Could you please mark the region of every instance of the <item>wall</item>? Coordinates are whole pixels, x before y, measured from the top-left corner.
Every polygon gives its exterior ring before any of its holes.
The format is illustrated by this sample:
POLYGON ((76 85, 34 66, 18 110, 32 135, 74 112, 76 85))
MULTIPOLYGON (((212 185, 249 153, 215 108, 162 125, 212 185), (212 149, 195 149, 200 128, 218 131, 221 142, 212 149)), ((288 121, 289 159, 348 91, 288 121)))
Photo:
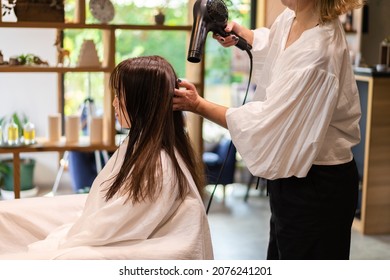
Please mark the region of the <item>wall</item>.
POLYGON ((266 2, 265 9, 266 13, 265 20, 265 25, 266 27, 270 27, 279 14, 286 8, 281 2, 280 0, 274 1, 276 0, 267 0, 266 2))
MULTIPOLYGON (((0 116, 9 115, 16 111, 21 114, 25 113, 36 126, 36 133, 38 137, 47 137, 47 116, 57 112, 57 75, 54 73, 0 73, 0 116)), ((10 56, 31 53, 38 56, 44 60, 47 60, 50 65, 54 65, 56 60, 56 51, 53 45, 56 35, 55 30, 43 29, 30 29, 26 30, 17 28, 0 28, 0 49, 4 55, 4 59, 8 61, 10 56)), ((57 170, 58 164, 58 153, 32 153, 20 155, 23 157, 29 156, 35 158, 37 162, 35 173, 35 182, 37 186, 53 184, 57 170)), ((10 157, 10 155, 2 154, 1 157, 10 157)))
POLYGON ((368 33, 363 33, 361 43, 361 50, 362 56, 366 63, 371 66, 379 63, 379 45, 384 38, 390 35, 390 0, 369 0, 368 4, 369 9, 368 18, 369 18, 368 25, 368 33))

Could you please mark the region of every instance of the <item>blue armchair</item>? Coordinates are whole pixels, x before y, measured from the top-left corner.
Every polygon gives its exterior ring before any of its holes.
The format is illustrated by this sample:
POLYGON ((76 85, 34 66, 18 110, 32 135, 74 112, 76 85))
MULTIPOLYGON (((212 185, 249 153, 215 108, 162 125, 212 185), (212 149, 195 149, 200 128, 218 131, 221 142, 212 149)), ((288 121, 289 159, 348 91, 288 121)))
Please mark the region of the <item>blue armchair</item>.
POLYGON ((234 176, 236 164, 236 150, 235 145, 231 144, 231 140, 227 138, 222 138, 218 145, 212 150, 207 152, 203 152, 203 161, 205 165, 205 169, 207 184, 219 184, 223 185, 223 197, 225 197, 225 189, 226 185, 234 182, 234 176), (225 164, 220 177, 218 181, 221 170, 225 160, 226 160, 225 164), (229 151, 230 144, 231 146, 229 151))

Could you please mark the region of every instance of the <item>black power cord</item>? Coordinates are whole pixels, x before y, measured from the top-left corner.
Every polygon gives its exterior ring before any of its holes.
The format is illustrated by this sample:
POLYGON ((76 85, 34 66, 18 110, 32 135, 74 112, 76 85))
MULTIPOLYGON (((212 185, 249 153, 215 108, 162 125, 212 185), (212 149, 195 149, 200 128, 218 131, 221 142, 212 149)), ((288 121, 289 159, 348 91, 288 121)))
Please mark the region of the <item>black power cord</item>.
MULTIPOLYGON (((233 142, 231 141, 229 145, 227 153, 220 170, 214 187, 210 197, 206 211, 206 214, 208 214, 215 192, 221 178, 222 173, 224 169, 227 159, 232 148, 233 142)), ((253 58, 252 54, 250 50, 246 50, 247 53, 250 60, 250 72, 245 94, 242 104, 243 105, 245 104, 247 99, 251 82, 252 77, 253 63, 253 58)), ((257 184, 259 184, 259 177, 258 180, 257 184)))

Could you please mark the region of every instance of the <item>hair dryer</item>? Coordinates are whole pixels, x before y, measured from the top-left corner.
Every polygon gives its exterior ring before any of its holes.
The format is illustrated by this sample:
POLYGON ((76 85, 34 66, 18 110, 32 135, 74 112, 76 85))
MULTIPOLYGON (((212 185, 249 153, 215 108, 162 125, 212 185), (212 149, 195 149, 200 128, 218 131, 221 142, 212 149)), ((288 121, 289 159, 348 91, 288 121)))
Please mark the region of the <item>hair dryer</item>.
MULTIPOLYGON (((201 61, 204 45, 208 32, 211 31, 225 37, 231 34, 224 31, 228 20, 228 10, 225 4, 222 0, 197 0, 194 5, 193 10, 193 18, 194 18, 187 60, 190 62, 197 63, 201 61)), ((239 39, 236 46, 242 50, 248 51, 253 47, 245 41, 246 40, 237 35, 236 35, 239 39)))

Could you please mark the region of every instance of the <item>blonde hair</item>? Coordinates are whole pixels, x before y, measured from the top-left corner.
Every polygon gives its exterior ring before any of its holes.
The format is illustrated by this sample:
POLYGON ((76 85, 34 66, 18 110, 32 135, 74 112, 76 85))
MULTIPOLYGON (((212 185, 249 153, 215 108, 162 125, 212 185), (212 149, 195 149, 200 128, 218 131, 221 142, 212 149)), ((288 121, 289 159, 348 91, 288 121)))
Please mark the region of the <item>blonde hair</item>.
POLYGON ((320 17, 320 23, 322 24, 330 21, 337 18, 339 16, 346 13, 351 10, 355 9, 360 8, 364 5, 366 1, 364 0, 316 0, 315 3, 315 8, 319 11, 320 17))

